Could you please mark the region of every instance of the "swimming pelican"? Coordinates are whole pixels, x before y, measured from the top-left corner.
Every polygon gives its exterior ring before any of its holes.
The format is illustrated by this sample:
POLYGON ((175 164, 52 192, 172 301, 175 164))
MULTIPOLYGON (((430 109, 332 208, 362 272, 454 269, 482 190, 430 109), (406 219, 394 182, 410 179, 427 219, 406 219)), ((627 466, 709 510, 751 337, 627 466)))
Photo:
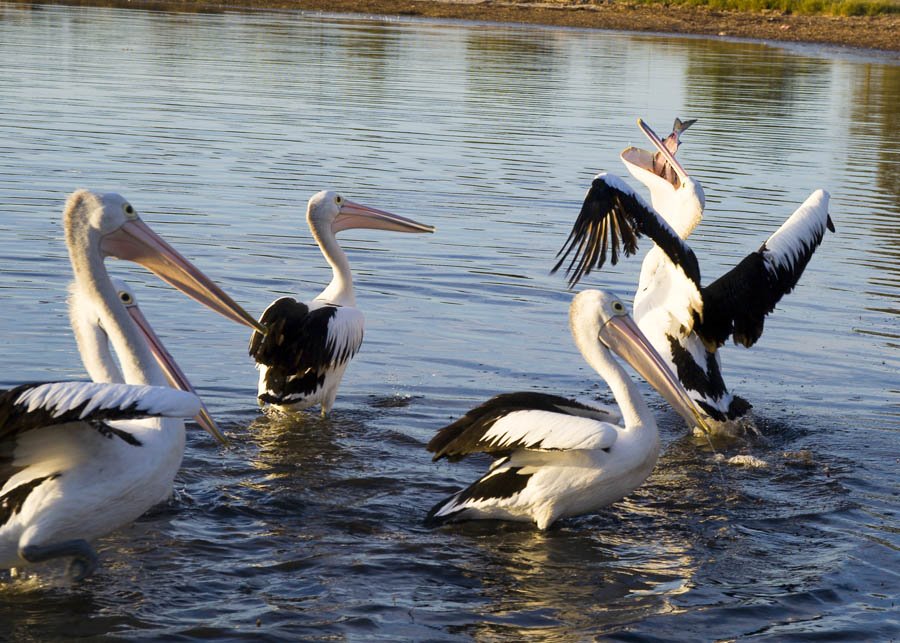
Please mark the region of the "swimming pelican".
POLYGON ((612 356, 611 350, 624 359, 668 400, 690 425, 706 429, 699 410, 631 319, 623 303, 612 294, 589 289, 574 296, 570 308, 570 325, 574 340, 585 360, 609 385, 623 416, 623 426, 612 423, 608 413, 564 398, 538 393, 516 393, 497 396, 439 431, 427 446, 437 460, 445 456, 454 461, 472 453, 488 453, 496 458, 487 473, 469 487, 438 503, 428 514, 425 524, 434 525, 469 519, 499 519, 534 522, 543 531, 559 518, 591 513, 626 496, 645 481, 657 461, 660 445, 655 418, 632 380, 612 356))
POLYGON ((553 273, 575 252, 566 269, 571 287, 596 267, 604 265, 609 247, 611 264, 617 263, 620 243, 627 256, 637 251, 637 238, 645 234, 656 243, 644 259, 634 306, 635 320, 706 415, 708 422, 716 433, 733 434, 754 426, 748 401, 729 392, 722 377, 718 349, 729 338, 749 348, 761 337, 766 316, 796 285, 827 230, 835 231, 828 211, 829 195, 825 190, 816 189, 773 235, 732 269, 705 287, 701 286, 698 260, 684 240, 699 223, 705 202, 703 189, 674 158, 671 150, 644 122, 638 123, 665 161, 667 170, 661 173, 652 153, 630 147, 621 155, 629 170, 650 186, 654 206, 649 205, 618 177, 603 172, 595 177, 553 273))
MULTIPOLYGON (((118 421, 121 415, 109 416, 114 422, 106 423, 103 415, 90 415, 94 407, 56 392, 46 400, 63 415, 64 425, 44 412, 45 420, 27 420, 24 428, 8 427, 2 432, 0 470, 0 530, 0 567, 17 567, 62 556, 75 557, 70 570, 77 581, 94 571, 98 561, 89 542, 130 522, 170 495, 175 474, 181 463, 185 438, 183 418, 197 414, 201 406, 193 402, 189 413, 143 413, 164 416, 159 419, 118 421), (80 413, 76 419, 65 414, 72 409, 80 413)), ((127 383, 167 387, 167 381, 150 348, 119 299, 103 261, 108 255, 141 263, 200 302, 230 318, 255 327, 254 319, 140 220, 133 207, 118 194, 96 194, 81 189, 69 197, 64 214, 64 230, 78 290, 88 300, 119 359, 121 376, 127 383)), ((166 388, 167 393, 178 396, 191 395, 166 388)), ((99 399, 102 409, 116 401, 99 399)), ((133 411, 129 405, 117 407, 133 411)))
POLYGON ((145 433, 133 427, 139 423, 146 427, 148 417, 169 418, 173 423, 194 415, 200 411, 200 400, 192 393, 167 387, 87 382, 51 382, 23 385, 0 392, 0 447, 5 452, 12 445, 13 456, 0 461, 0 568, 16 568, 60 557, 73 557, 68 571, 73 580, 82 580, 96 568, 97 558, 90 541, 138 517, 121 505, 135 503, 144 493, 140 486, 110 489, 124 480, 123 468, 135 462, 119 463, 116 456, 126 448, 143 448, 145 433), (60 505, 66 501, 83 511, 60 511, 60 505), (110 527, 114 515, 122 522, 110 527))
POLYGON ((323 417, 331 410, 344 372, 351 358, 357 353, 363 340, 364 318, 356 306, 349 261, 334 236, 340 231, 353 228, 367 228, 416 233, 434 232, 434 228, 393 214, 348 201, 334 191, 321 191, 309 199, 307 211, 307 221, 313 236, 326 260, 333 269, 333 280, 309 305, 288 297, 279 298, 266 309, 258 321, 267 328, 266 336, 257 331, 251 337, 249 353, 256 360, 259 371, 258 398, 261 404, 268 403, 279 409, 301 410, 319 404, 323 417))

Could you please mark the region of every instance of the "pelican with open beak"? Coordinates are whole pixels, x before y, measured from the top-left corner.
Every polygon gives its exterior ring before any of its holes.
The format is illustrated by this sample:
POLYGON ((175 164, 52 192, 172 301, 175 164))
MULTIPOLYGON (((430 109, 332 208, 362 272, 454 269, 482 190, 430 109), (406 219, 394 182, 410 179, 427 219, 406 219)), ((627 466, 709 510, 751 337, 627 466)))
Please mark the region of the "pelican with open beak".
POLYGON ((702 219, 705 197, 701 186, 674 156, 686 125, 677 120, 672 134, 662 139, 641 119, 637 124, 656 150, 652 152, 630 146, 620 156, 631 174, 648 186, 653 204, 649 204, 620 178, 605 172, 594 177, 554 272, 566 262, 570 288, 594 269, 603 266, 608 256, 614 265, 623 249, 626 256, 638 251, 638 238, 646 234, 654 243, 644 258, 634 302, 634 319, 703 411, 715 433, 736 436, 755 427, 750 402, 731 392, 725 384, 718 349, 729 339, 750 348, 763 334, 765 320, 784 296, 794 289, 828 230, 835 231, 829 212, 829 193, 817 188, 770 237, 727 272, 703 286, 698 258, 686 240, 702 219))

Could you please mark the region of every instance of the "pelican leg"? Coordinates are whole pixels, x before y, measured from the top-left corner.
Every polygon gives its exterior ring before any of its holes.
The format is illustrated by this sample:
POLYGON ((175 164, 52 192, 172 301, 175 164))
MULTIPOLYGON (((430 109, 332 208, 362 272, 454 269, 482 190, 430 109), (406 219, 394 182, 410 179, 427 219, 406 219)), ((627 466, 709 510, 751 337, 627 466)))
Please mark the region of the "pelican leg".
POLYGON ((98 558, 90 544, 81 538, 48 545, 30 545, 20 548, 19 553, 22 558, 31 563, 41 562, 60 557, 73 557, 68 569, 69 577, 74 581, 79 582, 94 572, 98 564, 98 558))

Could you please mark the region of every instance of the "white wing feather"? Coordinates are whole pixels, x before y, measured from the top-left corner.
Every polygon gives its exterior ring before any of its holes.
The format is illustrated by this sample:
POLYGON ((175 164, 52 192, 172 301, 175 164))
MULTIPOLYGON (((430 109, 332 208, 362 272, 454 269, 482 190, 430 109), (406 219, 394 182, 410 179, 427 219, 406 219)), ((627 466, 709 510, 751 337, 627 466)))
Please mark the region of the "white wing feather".
POLYGON ((493 424, 484 434, 480 440, 494 447, 517 444, 521 448, 548 450, 602 449, 612 447, 618 435, 618 427, 609 423, 597 421, 593 419, 537 410, 511 412, 493 424))
POLYGON ((327 340, 327 349, 334 357, 333 364, 339 364, 352 358, 359 350, 363 341, 365 321, 362 314, 356 307, 339 307, 329 322, 327 340))
POLYGON ((799 259, 807 253, 809 246, 824 233, 828 216, 829 193, 819 188, 812 193, 767 241, 765 255, 771 264, 770 269, 792 269, 799 259))
POLYGON ((627 183, 617 175, 606 172, 601 172, 595 175, 594 180, 600 179, 612 188, 621 192, 635 199, 647 210, 652 210, 651 205, 627 183))
POLYGON ((154 416, 186 418, 196 415, 200 409, 200 401, 195 394, 166 387, 128 385, 124 384, 81 382, 54 382, 33 387, 23 392, 16 400, 17 405, 25 406, 29 413, 43 408, 55 418, 86 404, 79 418, 84 419, 97 410, 108 409, 126 409, 133 406, 139 411, 154 416))

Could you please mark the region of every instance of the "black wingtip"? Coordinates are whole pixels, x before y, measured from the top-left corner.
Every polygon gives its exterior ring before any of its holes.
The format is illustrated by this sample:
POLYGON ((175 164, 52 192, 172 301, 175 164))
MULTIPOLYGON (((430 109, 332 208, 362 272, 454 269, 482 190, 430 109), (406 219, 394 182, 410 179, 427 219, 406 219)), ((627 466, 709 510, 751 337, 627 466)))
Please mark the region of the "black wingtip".
POLYGON ((433 454, 432 461, 435 462, 446 456, 448 448, 459 435, 466 424, 467 417, 465 415, 451 424, 439 429, 426 446, 426 450, 433 454))
POLYGON ((830 216, 831 215, 828 215, 826 224, 828 229, 829 230, 833 233, 835 233, 836 229, 830 216))
POLYGON ((423 521, 423 525, 425 528, 432 529, 438 528, 442 526, 448 522, 442 518, 436 518, 430 515, 429 513, 423 521))
POLYGON ((449 523, 454 522, 460 512, 456 511, 446 515, 438 516, 437 513, 447 505, 452 500, 456 497, 456 493, 454 495, 437 503, 427 514, 423 521, 423 525, 427 528, 437 528, 449 523))

